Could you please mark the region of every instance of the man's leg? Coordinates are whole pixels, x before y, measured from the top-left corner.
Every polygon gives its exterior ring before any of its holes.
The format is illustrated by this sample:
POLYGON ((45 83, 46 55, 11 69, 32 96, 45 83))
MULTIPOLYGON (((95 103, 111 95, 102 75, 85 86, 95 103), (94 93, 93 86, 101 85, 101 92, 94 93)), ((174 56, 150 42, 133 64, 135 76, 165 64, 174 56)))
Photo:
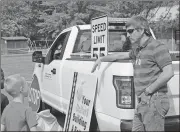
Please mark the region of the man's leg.
POLYGON ((142 122, 142 118, 141 114, 136 111, 138 110, 135 110, 135 113, 133 121, 132 131, 145 131, 144 126, 142 122))
POLYGON ((167 113, 169 109, 169 101, 166 95, 164 96, 152 97, 152 98, 149 109, 144 113, 143 118, 143 122, 145 126, 145 130, 148 131, 164 131, 164 126, 165 118, 164 118, 167 113))
POLYGON ((154 111, 149 112, 151 111, 147 112, 144 116, 144 122, 143 122, 145 126, 145 130, 148 131, 164 131, 164 119, 157 113, 154 111))

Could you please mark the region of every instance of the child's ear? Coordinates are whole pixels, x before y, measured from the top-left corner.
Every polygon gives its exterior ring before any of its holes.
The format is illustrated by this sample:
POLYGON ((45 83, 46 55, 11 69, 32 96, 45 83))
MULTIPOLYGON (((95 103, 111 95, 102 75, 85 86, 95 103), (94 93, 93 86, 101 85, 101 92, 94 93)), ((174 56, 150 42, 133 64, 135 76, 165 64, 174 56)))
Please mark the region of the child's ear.
POLYGON ((22 86, 21 85, 20 89, 21 94, 24 90, 22 86))

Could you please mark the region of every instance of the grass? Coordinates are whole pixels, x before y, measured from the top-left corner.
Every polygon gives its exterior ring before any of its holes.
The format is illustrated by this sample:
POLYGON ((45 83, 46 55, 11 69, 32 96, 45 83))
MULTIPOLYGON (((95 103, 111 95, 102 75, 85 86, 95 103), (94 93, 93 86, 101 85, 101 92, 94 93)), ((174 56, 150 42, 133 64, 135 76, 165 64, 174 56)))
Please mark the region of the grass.
POLYGON ((32 62, 32 55, 30 54, 26 55, 15 55, 1 56, 1 67, 3 70, 5 74, 5 78, 6 77, 10 75, 16 74, 20 74, 25 77, 27 81, 31 81, 32 79, 32 75, 34 68, 34 64, 36 64, 32 62))
MULTIPOLYGON (((5 78, 10 75, 17 74, 19 74, 26 78, 26 81, 27 79, 29 86, 32 80, 32 75, 34 68, 34 64, 36 64, 31 61, 32 55, 30 54, 26 55, 11 55, 1 56, 1 68, 3 69, 5 76, 5 78)), ((5 89, 1 90, 3 94, 7 95, 8 99, 11 100, 12 100, 12 97, 5 92, 4 90, 5 89)), ((25 104, 28 105, 28 98, 25 98, 25 104)))

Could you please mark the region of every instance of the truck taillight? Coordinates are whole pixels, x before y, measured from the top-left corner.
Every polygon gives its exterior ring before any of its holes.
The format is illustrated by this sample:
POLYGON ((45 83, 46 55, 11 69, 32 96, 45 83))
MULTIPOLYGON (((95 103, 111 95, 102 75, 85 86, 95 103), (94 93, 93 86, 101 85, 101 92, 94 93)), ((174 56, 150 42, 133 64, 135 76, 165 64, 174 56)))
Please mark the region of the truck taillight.
POLYGON ((135 101, 134 88, 133 77, 131 76, 113 76, 113 84, 115 88, 116 92, 116 103, 118 108, 129 109, 133 109, 135 105, 135 101))

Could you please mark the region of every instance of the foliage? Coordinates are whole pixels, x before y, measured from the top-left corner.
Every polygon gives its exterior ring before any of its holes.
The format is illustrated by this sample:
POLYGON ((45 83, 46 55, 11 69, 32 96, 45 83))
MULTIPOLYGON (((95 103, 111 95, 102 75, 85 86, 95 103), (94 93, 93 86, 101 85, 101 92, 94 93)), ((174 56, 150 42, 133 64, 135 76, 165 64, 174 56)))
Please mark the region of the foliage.
POLYGON ((33 5, 33 1, 31 4, 29 1, 18 0, 14 1, 15 0, 10 1, 10 0, 5 1, 1 0, 3 1, 2 12, 1 24, 2 26, 2 36, 23 36, 30 37, 36 34, 37 28, 36 29, 36 24, 38 17, 36 14, 37 14, 37 7, 34 6, 33 5), (32 5, 34 7, 32 9, 32 5))
MULTIPOLYGON (((179 4, 177 1, 119 1, 112 0, 106 1, 92 1, 86 0, 88 1, 76 0, 45 0, 41 1, 15 0, 0 0, 2 9, 1 16, 1 26, 2 24, 1 35, 4 36, 24 36, 29 37, 32 39, 54 39, 59 33, 61 31, 65 28, 69 27, 73 25, 89 24, 92 18, 103 15, 107 15, 111 17, 129 17, 140 14, 149 19, 150 20, 157 13, 151 11, 155 8, 159 8, 163 6, 170 6, 179 4)), ((159 19, 162 22, 152 22, 152 27, 157 32, 168 29, 170 27, 177 27, 179 24, 179 16, 178 14, 176 20, 165 21, 163 17, 159 19)))

